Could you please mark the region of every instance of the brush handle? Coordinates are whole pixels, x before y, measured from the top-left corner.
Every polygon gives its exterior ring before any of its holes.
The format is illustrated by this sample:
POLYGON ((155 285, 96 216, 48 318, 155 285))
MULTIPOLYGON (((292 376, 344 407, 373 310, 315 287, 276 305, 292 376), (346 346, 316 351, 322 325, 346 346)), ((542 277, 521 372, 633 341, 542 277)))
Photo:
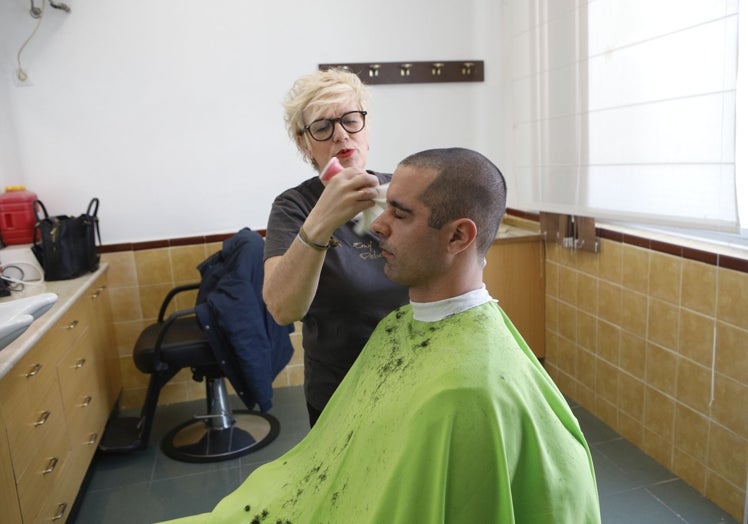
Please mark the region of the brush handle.
POLYGON ((320 179, 323 181, 327 181, 344 169, 337 157, 332 157, 328 163, 324 167, 320 175, 320 179))

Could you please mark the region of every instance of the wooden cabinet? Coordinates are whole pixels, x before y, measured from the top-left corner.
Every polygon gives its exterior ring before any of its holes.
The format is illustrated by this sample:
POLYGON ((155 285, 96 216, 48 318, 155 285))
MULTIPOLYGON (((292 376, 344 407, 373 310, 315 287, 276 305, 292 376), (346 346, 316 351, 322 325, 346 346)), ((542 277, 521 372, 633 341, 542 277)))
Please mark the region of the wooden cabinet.
POLYGON ((105 369, 107 380, 107 405, 112 406, 118 399, 122 386, 121 372, 118 353, 114 341, 112 326, 113 322, 110 304, 109 291, 106 274, 102 274, 95 282, 88 294, 91 309, 94 345, 98 348, 103 356, 103 365, 105 369))
POLYGON ((119 375, 111 372, 111 353, 116 350, 111 343, 111 318, 108 301, 102 300, 102 290, 106 289, 106 275, 104 271, 98 279, 86 286, 82 293, 61 315, 0 381, 0 428, 5 428, 0 434, 0 485, 3 489, 0 522, 65 522, 98 444, 121 383, 119 375), (4 489, 7 482, 13 491, 4 489), (7 462, 3 454, 10 456, 7 462))
POLYGON ((524 233, 516 227, 509 230, 503 225, 498 237, 487 254, 484 272, 484 281, 490 294, 499 301, 500 306, 505 311, 535 354, 542 359, 545 354, 545 308, 544 247, 539 234, 529 231, 524 233))
POLYGON ((0 416, 0 521, 4 524, 20 524, 22 523, 19 503, 16 490, 15 480, 11 463, 11 456, 9 446, 5 434, 6 430, 3 418, 0 416))

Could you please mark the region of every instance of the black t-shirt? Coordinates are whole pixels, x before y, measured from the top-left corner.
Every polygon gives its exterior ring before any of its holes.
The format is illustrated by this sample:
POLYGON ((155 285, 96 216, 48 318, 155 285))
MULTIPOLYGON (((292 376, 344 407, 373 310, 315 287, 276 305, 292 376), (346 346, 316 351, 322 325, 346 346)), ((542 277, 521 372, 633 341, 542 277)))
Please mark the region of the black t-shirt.
MULTIPOLYGON (((302 320, 305 370, 305 393, 307 402, 321 411, 359 354, 378 322, 390 312, 408 301, 407 288, 393 283, 386 278, 383 271, 384 263, 376 238, 371 235, 360 236, 352 230, 356 222, 350 221, 334 231, 333 237, 341 244, 327 251, 316 294, 307 313, 302 320)), ((284 192, 275 199, 268 222, 265 247, 265 259, 284 254, 290 246, 304 221, 320 197, 324 188, 318 176, 284 192)), ((379 179, 381 184, 388 183, 392 175, 373 172, 379 179)))

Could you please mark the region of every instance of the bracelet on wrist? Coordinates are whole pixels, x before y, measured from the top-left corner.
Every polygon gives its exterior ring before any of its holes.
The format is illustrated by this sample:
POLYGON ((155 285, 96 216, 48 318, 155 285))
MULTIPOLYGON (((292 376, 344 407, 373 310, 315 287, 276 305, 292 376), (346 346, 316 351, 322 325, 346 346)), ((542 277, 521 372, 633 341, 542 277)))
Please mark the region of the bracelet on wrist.
POLYGON ((297 236, 302 243, 307 246, 318 251, 325 251, 337 244, 331 237, 327 244, 320 244, 309 239, 307 235, 302 226, 300 228, 297 236))

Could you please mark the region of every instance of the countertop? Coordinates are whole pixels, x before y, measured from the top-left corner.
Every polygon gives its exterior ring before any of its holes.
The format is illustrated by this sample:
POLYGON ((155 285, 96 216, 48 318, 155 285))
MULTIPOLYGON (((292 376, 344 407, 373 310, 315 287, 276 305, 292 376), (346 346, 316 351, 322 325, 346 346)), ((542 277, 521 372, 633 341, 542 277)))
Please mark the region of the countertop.
POLYGON ((0 350, 0 378, 1 380, 28 351, 54 324, 108 267, 106 263, 101 263, 100 268, 96 271, 75 279, 49 282, 33 282, 26 284, 23 291, 13 292, 11 297, 0 297, 0 303, 48 292, 58 294, 58 300, 49 310, 31 324, 27 330, 7 346, 0 350))
POLYGON ((532 240, 541 239, 539 224, 534 222, 509 216, 505 216, 504 220, 501 223, 495 239, 494 243, 506 243, 532 240))

